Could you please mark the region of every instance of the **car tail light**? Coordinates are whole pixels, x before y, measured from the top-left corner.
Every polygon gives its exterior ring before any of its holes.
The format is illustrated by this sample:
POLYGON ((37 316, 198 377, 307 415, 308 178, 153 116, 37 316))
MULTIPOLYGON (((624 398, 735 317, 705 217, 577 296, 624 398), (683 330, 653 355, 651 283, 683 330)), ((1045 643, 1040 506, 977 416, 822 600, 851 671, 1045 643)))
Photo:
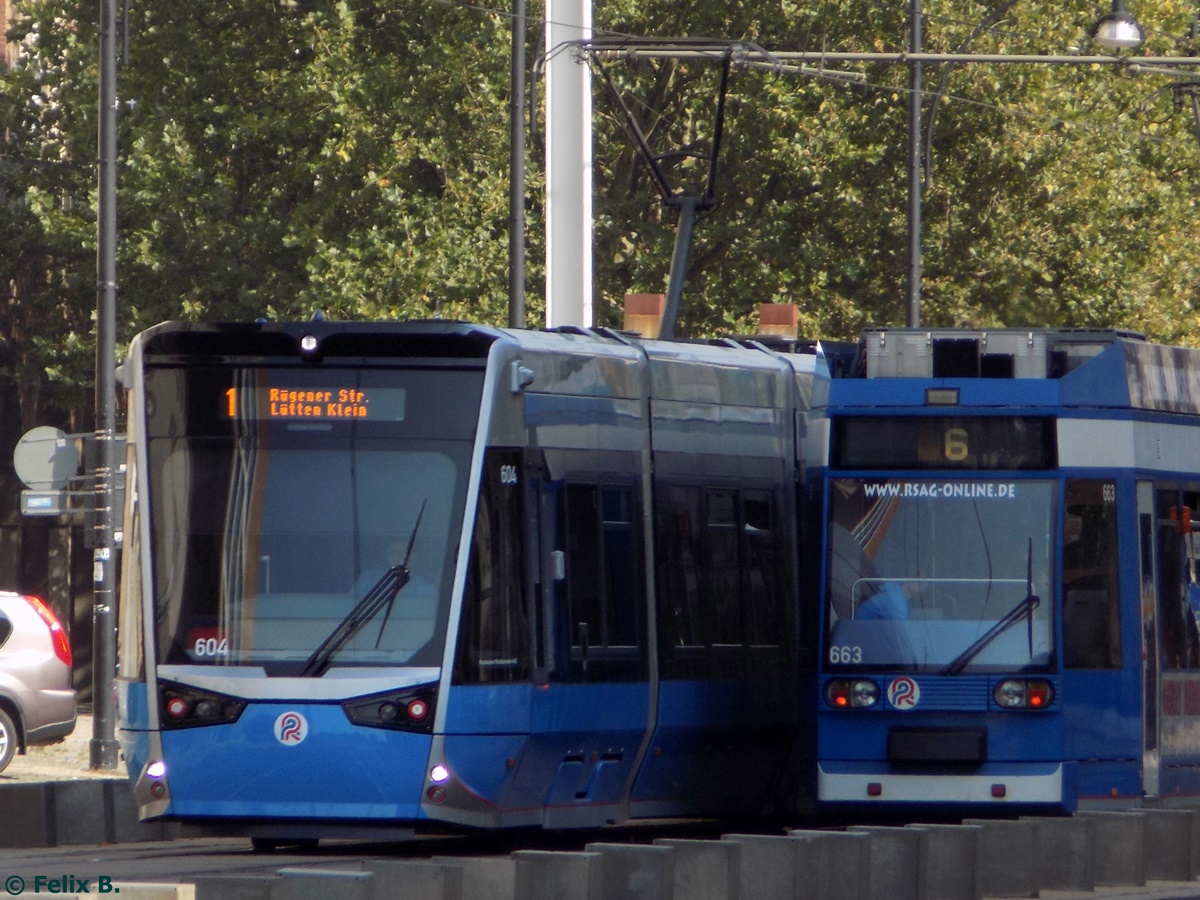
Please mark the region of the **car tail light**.
POLYGON ((73 656, 68 636, 59 620, 48 606, 38 597, 26 595, 25 598, 38 614, 50 630, 52 643, 56 657, 68 667, 72 666, 73 656))
POLYGON ((996 685, 993 695, 998 706, 1007 709, 1043 709, 1051 706, 1054 700, 1054 689, 1052 684, 1044 679, 1007 679, 996 685))

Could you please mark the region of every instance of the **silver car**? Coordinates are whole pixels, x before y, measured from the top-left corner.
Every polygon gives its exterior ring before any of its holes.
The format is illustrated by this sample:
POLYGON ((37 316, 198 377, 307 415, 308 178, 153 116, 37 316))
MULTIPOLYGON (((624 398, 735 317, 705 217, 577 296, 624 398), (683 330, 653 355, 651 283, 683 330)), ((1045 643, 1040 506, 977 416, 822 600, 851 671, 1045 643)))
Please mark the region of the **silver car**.
POLYGON ((0 590, 0 772, 7 767, 17 752, 24 754, 29 746, 57 741, 74 731, 76 719, 76 693, 71 684, 72 653, 68 636, 54 613, 37 597, 0 590))

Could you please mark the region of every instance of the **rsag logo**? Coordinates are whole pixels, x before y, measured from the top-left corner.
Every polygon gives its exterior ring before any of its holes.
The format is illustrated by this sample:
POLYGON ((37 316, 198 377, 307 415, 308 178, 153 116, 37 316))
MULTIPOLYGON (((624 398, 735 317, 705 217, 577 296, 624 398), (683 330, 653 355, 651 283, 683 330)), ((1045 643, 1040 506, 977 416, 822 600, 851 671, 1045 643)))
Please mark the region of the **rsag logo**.
POLYGON ((308 723, 304 716, 298 712, 288 711, 280 715, 275 721, 273 730, 276 739, 285 746, 299 745, 306 737, 308 732, 308 723))
POLYGON ((902 676, 893 680, 889 685, 887 691, 887 697, 892 706, 898 709, 911 709, 918 703, 920 695, 919 687, 913 679, 907 676, 902 676))

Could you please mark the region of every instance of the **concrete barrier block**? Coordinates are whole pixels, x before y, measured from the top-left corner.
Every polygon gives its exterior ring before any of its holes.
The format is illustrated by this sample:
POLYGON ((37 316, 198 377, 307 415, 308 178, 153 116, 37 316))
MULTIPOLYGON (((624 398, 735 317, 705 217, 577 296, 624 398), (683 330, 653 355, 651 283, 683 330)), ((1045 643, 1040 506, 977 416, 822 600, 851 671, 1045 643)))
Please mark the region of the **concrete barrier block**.
POLYGON ((52 808, 49 802, 49 785, 44 783, 12 784, 0 786, 0 848, 33 848, 54 846, 55 828, 52 808))
POLYGON ((919 881, 921 846, 924 832, 918 828, 883 826, 853 826, 848 832, 870 834, 872 841, 870 867, 870 897, 874 900, 918 900, 920 886, 919 881))
POLYGON ((105 782, 100 780, 79 780, 47 783, 48 799, 53 811, 54 831, 54 845, 61 846, 84 844, 102 844, 112 840, 108 820, 105 782))
POLYGON ((1200 809, 1188 809, 1191 819, 1191 866, 1193 874, 1193 879, 1200 878, 1200 809))
POLYGON ((811 852, 803 843, 786 836, 739 834, 722 835, 723 841, 739 844, 739 866, 736 896, 750 900, 793 900, 797 895, 797 879, 801 863, 806 861, 811 852))
POLYGON ((461 891, 463 900, 518 900, 516 893, 516 862, 510 857, 451 857, 433 856, 433 862, 457 866, 461 871, 461 891))
MULTIPOLYGON (((113 893, 119 892, 122 900, 196 900, 196 887, 192 884, 113 882, 113 893)), ((94 897, 96 893, 94 886, 86 897, 94 897)))
POLYGON ((1144 819, 1145 875, 1148 880, 1165 880, 1184 881, 1193 880, 1198 876, 1194 850, 1194 838, 1195 818, 1189 810, 1152 809, 1139 812, 1144 819))
POLYGON ((665 895, 664 900, 730 900, 737 897, 739 877, 740 844, 733 841, 713 841, 709 840, 660 838, 654 841, 655 846, 669 847, 674 853, 674 881, 672 893, 665 895))
POLYGON ((977 872, 978 839, 979 829, 969 825, 935 824, 921 824, 914 827, 924 832, 918 864, 918 895, 925 900, 981 900, 982 896, 977 872))
POLYGON ((982 895, 989 898, 1020 897, 1038 897, 1040 880, 1039 824, 1034 820, 999 820, 967 819, 962 823, 978 827, 976 865, 978 885, 982 895))
POLYGON ((1095 821, 1085 817, 1066 818, 1046 817, 1034 817, 1039 825, 1039 884, 1042 889, 1089 891, 1094 890, 1095 880, 1095 821))
POLYGON ((278 880, 278 875, 203 875, 194 877, 195 900, 271 900, 271 885, 278 880))
POLYGON ((1125 885, 1143 886, 1146 881, 1145 829, 1146 819, 1140 812, 1102 811, 1083 811, 1075 814, 1079 817, 1088 817, 1095 822, 1095 868, 1094 873, 1096 886, 1125 885))
POLYGON ((374 894, 375 880, 373 873, 362 871, 336 871, 299 868, 283 868, 278 871, 278 877, 271 885, 270 900, 371 900, 375 897, 395 897, 398 893, 393 889, 378 895, 374 894))
POLYGON ((603 843, 588 843, 584 851, 600 853, 602 858, 602 897, 606 900, 663 900, 671 895, 674 889, 674 856, 671 847, 603 843))
POLYGON ((462 868, 456 865, 420 860, 368 860, 363 863, 363 870, 374 876, 374 889, 373 896, 380 899, 401 896, 408 900, 463 900, 462 885, 462 868))
POLYGON ((516 865, 516 896, 522 900, 602 900, 602 855, 592 852, 529 851, 516 851, 513 855, 516 865))
POLYGON ((797 862, 796 896, 816 900, 869 900, 871 893, 870 879, 872 839, 870 834, 811 830, 792 830, 788 837, 806 844, 807 856, 797 862))
POLYGON ((193 884, 120 882, 104 882, 102 888, 98 891, 98 879, 90 879, 87 891, 60 893, 43 888, 39 893, 30 884, 28 894, 50 894, 57 900, 91 900, 98 894, 120 894, 123 899, 128 897, 134 900, 195 900, 195 889, 193 884))

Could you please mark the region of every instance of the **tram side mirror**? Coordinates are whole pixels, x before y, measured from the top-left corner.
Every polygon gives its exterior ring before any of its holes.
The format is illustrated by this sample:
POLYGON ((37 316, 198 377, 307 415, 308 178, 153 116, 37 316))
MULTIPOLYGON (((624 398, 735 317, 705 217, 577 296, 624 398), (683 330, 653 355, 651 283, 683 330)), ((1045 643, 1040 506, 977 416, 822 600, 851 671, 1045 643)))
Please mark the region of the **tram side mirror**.
POLYGON ((517 360, 512 363, 511 374, 511 391, 514 395, 520 393, 534 383, 535 377, 534 372, 530 369, 522 365, 520 360, 517 360))

